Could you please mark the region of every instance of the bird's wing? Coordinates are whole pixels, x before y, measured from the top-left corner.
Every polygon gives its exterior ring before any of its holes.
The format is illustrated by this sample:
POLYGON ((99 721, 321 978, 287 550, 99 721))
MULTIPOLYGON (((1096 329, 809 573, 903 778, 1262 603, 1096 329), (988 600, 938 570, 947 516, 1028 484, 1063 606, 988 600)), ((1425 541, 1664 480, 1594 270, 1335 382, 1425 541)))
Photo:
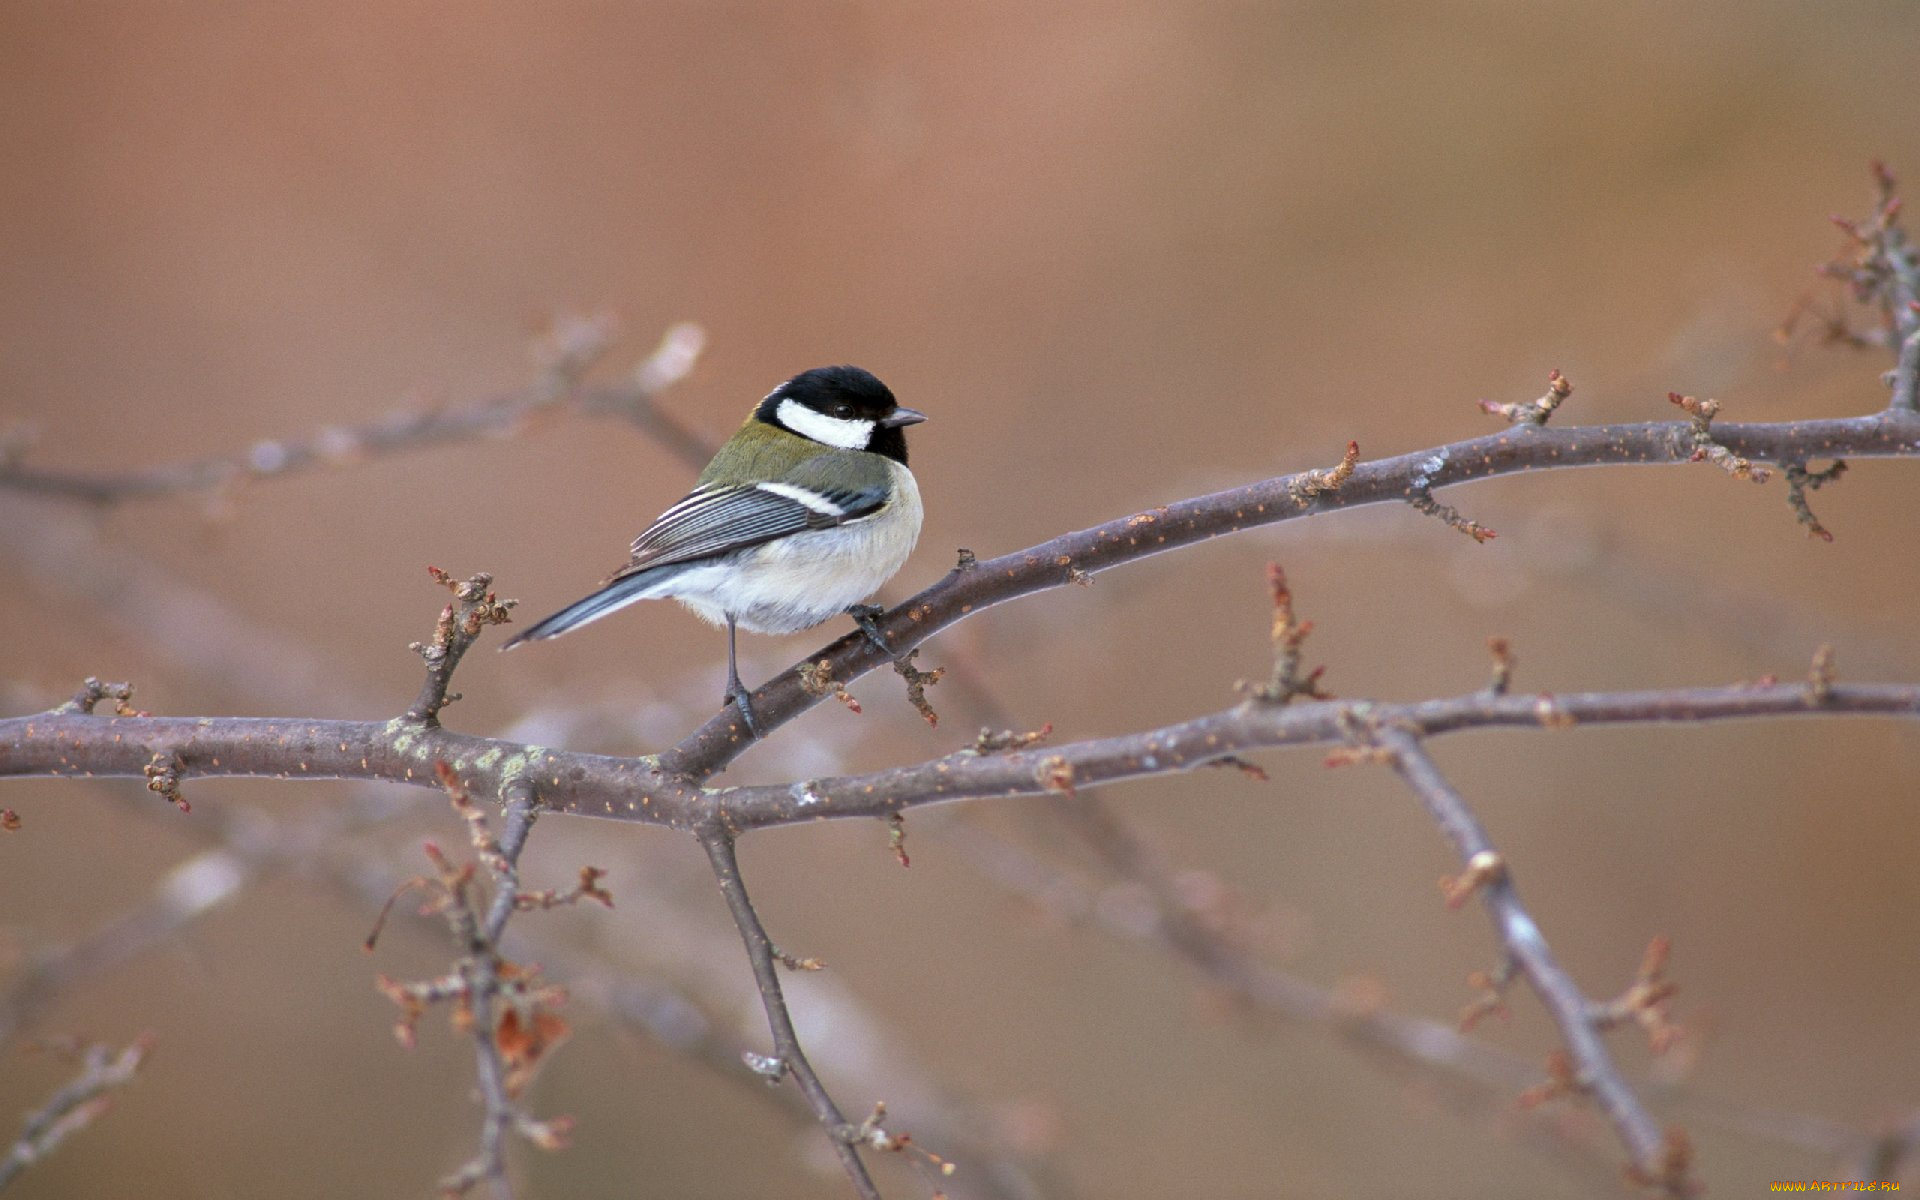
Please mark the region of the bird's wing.
POLYGON ((631 544, 631 561, 611 578, 618 579, 654 567, 713 558, 805 531, 826 529, 871 516, 885 505, 888 494, 885 484, 823 487, 776 481, 737 486, 708 486, 697 489, 663 514, 631 544))

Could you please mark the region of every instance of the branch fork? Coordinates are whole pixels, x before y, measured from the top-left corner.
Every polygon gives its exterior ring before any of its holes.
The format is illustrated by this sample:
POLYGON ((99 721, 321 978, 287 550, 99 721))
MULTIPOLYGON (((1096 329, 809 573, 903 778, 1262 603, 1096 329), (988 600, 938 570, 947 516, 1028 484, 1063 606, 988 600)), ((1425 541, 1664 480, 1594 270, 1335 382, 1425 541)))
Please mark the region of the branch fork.
POLYGON ((1560 404, 1572 394, 1573 384, 1556 369, 1549 372, 1547 392, 1529 403, 1501 403, 1485 400, 1478 402, 1485 413, 1504 417, 1511 425, 1537 427, 1544 427, 1560 404))
POLYGON ((1714 439, 1711 433, 1711 423, 1720 410, 1719 402, 1712 399, 1702 399, 1669 391, 1668 400, 1688 413, 1690 421, 1691 462, 1709 461, 1718 466, 1734 478, 1763 484, 1771 475, 1770 471, 1737 454, 1714 439))
POLYGON ((513 1194, 506 1161, 506 1135, 511 1132, 547 1151, 565 1147, 574 1124, 569 1116, 537 1120, 521 1107, 517 1098, 572 1030, 558 1010, 568 999, 565 988, 544 981, 538 966, 517 964, 499 951, 499 942, 514 913, 592 899, 611 907, 611 897, 598 883, 604 872, 585 866, 573 890, 528 892, 520 887, 517 864, 538 811, 530 788, 511 785, 505 790, 504 832, 497 837, 466 785, 446 763, 437 763, 435 774, 466 829, 474 859, 456 862, 431 841, 424 848, 435 873, 408 881, 390 898, 365 946, 371 950, 394 900, 410 889, 429 893, 420 914, 444 918, 458 955, 451 971, 435 979, 409 983, 379 975, 375 986, 402 1010, 394 1031, 403 1046, 412 1047, 418 1020, 431 1005, 450 1004, 452 1029, 472 1039, 484 1112, 479 1150, 467 1163, 440 1182, 443 1194, 457 1197, 486 1182, 496 1197, 513 1194), (490 884, 479 881, 483 867, 490 884))

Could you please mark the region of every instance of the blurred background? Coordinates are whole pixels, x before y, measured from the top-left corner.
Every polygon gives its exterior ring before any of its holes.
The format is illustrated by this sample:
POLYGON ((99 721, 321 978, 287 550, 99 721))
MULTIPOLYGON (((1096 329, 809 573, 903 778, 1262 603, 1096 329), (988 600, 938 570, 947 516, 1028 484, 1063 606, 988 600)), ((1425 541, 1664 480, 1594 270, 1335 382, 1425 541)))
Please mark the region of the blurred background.
MULTIPOLYGON (((929 520, 893 599, 936 580, 963 546, 985 556, 1195 492, 1336 461, 1349 437, 1371 458, 1488 432, 1477 399, 1530 400, 1557 367, 1577 385, 1562 421, 1667 420, 1669 389, 1720 398, 1736 421, 1857 414, 1882 406, 1884 356, 1769 337, 1843 242, 1826 215, 1868 211, 1873 157, 1920 180, 1919 10, 1902 3, 1586 4, 162 4, 92 1, 0 6, 0 421, 34 432, 33 465, 112 473, 514 392, 539 378, 536 345, 556 314, 614 313, 620 330, 595 379, 616 381, 678 321, 705 329, 706 353, 660 407, 716 441, 779 379, 820 363, 859 362, 933 419, 912 435, 929 520)), ((793 986, 802 1032, 849 1113, 887 1099, 891 1122, 960 1160, 955 1196, 1566 1196, 1621 1193, 1610 1132, 1571 1109, 1549 1150, 1504 1105, 1462 1110, 1443 1080, 1381 1067, 1322 1027, 1248 1013, 1150 942, 1153 911, 1033 801, 914 816, 905 871, 868 823, 755 835, 742 860, 774 938, 831 966, 793 986), (1028 1172, 1029 1191, 988 1188, 986 1152, 934 1133, 958 1121, 1028 1172)), ((1371 510, 1239 536, 991 611, 932 641, 922 662, 965 664, 1011 722, 1072 739, 1144 728, 1220 708, 1269 665, 1263 563, 1284 562, 1336 694, 1401 699, 1480 687, 1489 634, 1512 639, 1525 690, 1668 686, 1799 674, 1824 641, 1848 678, 1920 678, 1914 466, 1863 462, 1814 502, 1835 543, 1809 540, 1774 482, 1754 488, 1707 467, 1508 478, 1442 496, 1502 535, 1481 546, 1410 510, 1371 510)), ((475 1143, 471 1051, 433 1013, 406 1054, 373 976, 430 977, 450 960, 442 927, 408 919, 362 955, 381 884, 422 870, 421 839, 459 840, 444 802, 326 784, 190 783, 191 818, 128 783, 17 782, 0 796, 26 826, 0 842, 0 966, 12 975, 153 905, 218 835, 281 847, 231 900, 52 993, 0 1054, 0 1115, 38 1106, 68 1069, 26 1045, 48 1033, 158 1037, 155 1060, 110 1114, 19 1183, 21 1197, 425 1196, 475 1143), (367 818, 287 850, 285 828, 346 813, 367 818)), ((1656 1107, 1691 1133, 1713 1195, 1748 1195, 1773 1179, 1854 1178, 1816 1148, 1833 1123, 1870 1133, 1913 1111, 1920 1054, 1920 740, 1909 725, 1831 722, 1454 738, 1436 752, 1489 827, 1563 961, 1593 996, 1624 988, 1652 936, 1671 935, 1691 1070, 1656 1107)), ((135 682, 137 704, 160 713, 389 717, 410 702, 440 594, 421 567, 488 571, 535 616, 581 595, 693 470, 624 423, 558 414, 505 437, 111 509, 0 495, 0 691, 11 714, 53 706, 89 674, 135 682)), ((580 1119, 573 1149, 518 1157, 530 1196, 839 1197, 849 1188, 776 1094, 607 1013, 610 978, 661 988, 662 1027, 766 1044, 745 963, 696 847, 658 829, 549 820, 528 852, 529 881, 563 887, 584 861, 607 868, 618 909, 522 917, 525 955, 588 991, 530 1103, 580 1119)), ((1436 902, 1450 852, 1413 799, 1382 771, 1326 771, 1311 753, 1261 756, 1271 783, 1219 770, 1104 793, 1193 904, 1262 962, 1401 1014, 1451 1023, 1493 954, 1484 920, 1436 902)), ((460 673, 450 727, 620 754, 664 747, 719 705, 724 636, 659 604, 505 658, 482 646, 460 673)), ((973 691, 935 688, 935 730, 878 674, 855 683, 865 716, 825 704, 737 763, 723 781, 787 780, 944 754, 997 714, 973 691)), ((1534 1062, 1556 1043, 1530 996, 1475 1036, 1534 1062)), ((756 683, 843 630, 743 642, 743 674, 756 683)), ((929 1182, 891 1160, 878 1167, 888 1196, 927 1196, 929 1182)), ((1644 1072, 1645 1046, 1619 1034, 1619 1057, 1644 1072)))

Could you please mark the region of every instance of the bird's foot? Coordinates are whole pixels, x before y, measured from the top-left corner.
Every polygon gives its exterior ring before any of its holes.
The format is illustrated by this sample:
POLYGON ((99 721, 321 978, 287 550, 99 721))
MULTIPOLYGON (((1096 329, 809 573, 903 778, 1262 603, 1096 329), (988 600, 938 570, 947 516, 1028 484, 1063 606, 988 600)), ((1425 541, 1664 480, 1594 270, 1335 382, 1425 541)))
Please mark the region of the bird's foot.
POLYGON ((846 609, 847 614, 853 619, 871 643, 890 660, 898 657, 881 634, 876 619, 886 611, 881 605, 853 604, 846 609))
POLYGON ((751 737, 759 741, 763 735, 755 719, 750 702, 750 693, 742 686, 730 689, 723 701, 723 707, 730 705, 739 713, 751 737))

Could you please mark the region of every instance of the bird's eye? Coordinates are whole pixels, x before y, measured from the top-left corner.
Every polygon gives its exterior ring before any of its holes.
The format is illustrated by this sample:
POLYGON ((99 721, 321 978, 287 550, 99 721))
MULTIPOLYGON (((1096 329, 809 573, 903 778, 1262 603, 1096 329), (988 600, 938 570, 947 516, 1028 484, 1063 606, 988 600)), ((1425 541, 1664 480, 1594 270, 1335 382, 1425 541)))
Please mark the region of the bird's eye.
POLYGON ((853 409, 851 405, 843 402, 835 405, 833 409, 833 414, 836 418, 845 419, 851 418, 854 414, 853 409))

